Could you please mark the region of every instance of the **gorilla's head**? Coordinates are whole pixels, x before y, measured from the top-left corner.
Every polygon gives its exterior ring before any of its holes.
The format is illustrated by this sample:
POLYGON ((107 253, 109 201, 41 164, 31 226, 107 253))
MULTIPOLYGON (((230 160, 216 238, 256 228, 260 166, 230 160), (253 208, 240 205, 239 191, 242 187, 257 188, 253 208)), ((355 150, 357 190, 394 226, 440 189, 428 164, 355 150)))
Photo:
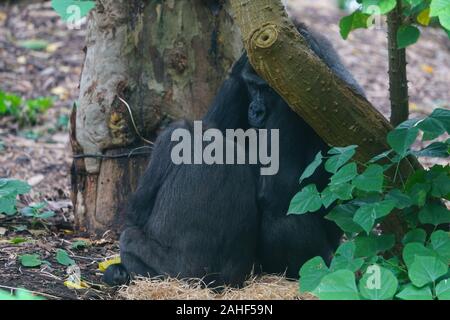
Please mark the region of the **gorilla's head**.
POLYGON ((268 128, 272 126, 268 124, 268 120, 271 119, 271 124, 274 125, 273 120, 278 119, 280 115, 290 115, 297 117, 289 107, 282 97, 274 90, 269 85, 266 81, 259 76, 251 65, 245 52, 235 66, 235 73, 239 72, 240 79, 244 82, 248 92, 249 105, 248 106, 248 122, 250 127, 259 128, 268 128))
MULTIPOLYGON (((283 120, 277 117, 270 117, 270 121, 273 126, 275 122, 283 121, 283 124, 290 123, 295 126, 295 121, 300 121, 298 116, 293 116, 298 120, 288 119, 293 113, 280 95, 279 95, 257 74, 249 62, 245 52, 235 65, 233 69, 232 75, 241 79, 246 85, 248 91, 250 102, 248 110, 248 121, 250 126, 258 128, 267 127, 267 120, 269 116, 276 109, 278 115, 283 116, 283 120)), ((341 79, 358 94, 365 96, 364 90, 359 85, 352 75, 342 63, 338 55, 330 42, 322 35, 308 28, 299 21, 294 21, 298 31, 306 41, 312 52, 328 66, 333 73, 341 79)))

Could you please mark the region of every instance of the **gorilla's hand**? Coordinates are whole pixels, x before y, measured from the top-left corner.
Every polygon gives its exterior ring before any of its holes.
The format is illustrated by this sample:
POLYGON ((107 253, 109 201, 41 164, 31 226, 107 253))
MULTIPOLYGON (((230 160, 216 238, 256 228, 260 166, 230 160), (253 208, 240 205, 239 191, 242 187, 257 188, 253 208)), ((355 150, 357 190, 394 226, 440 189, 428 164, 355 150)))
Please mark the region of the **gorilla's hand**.
POLYGON ((126 284, 130 281, 130 275, 122 264, 115 264, 110 266, 106 269, 106 270, 103 276, 103 281, 110 286, 118 286, 126 284))

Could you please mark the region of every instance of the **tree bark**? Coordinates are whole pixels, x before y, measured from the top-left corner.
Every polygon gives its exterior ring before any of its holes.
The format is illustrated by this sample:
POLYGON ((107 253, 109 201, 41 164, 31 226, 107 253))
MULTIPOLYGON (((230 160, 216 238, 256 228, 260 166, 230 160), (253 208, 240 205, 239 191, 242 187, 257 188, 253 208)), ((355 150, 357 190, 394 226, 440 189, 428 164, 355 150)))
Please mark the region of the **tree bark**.
MULTIPOLYGON (((263 78, 286 100, 293 110, 312 126, 317 133, 330 145, 337 146, 359 145, 355 159, 365 162, 375 156, 389 149, 386 139, 387 134, 392 128, 388 121, 364 97, 357 94, 330 70, 309 48, 305 40, 298 32, 293 24, 288 18, 280 0, 231 0, 236 23, 240 27, 245 47, 248 53, 250 62, 259 74, 263 78)), ((397 240, 402 237, 406 229, 406 223, 397 215, 393 215, 384 226, 384 230, 397 236, 397 240)), ((399 172, 403 179, 409 176, 418 164, 414 159, 408 159, 401 164, 399 172)))
POLYGON ((88 26, 86 57, 80 84, 79 106, 73 110, 71 125, 72 146, 75 157, 72 169, 72 198, 74 202, 76 226, 94 234, 101 234, 108 230, 119 232, 122 225, 127 199, 136 186, 139 177, 145 169, 149 157, 138 151, 138 156, 120 157, 143 145, 141 137, 152 139, 157 129, 167 120, 185 117, 191 119, 200 118, 205 111, 234 61, 240 56, 242 48, 239 31, 234 25, 231 17, 229 5, 221 0, 162 1, 158 0, 98 0, 96 8, 91 14, 88 26), (128 108, 121 98, 129 104, 135 123, 135 128, 128 108))
POLYGON ((388 38, 389 60, 389 77, 391 109, 391 117, 390 121, 393 126, 396 126, 407 120, 409 116, 409 100, 408 89, 407 72, 406 49, 398 49, 397 34, 402 22, 402 6, 401 1, 398 0, 396 8, 389 13, 387 21, 388 25, 388 38))

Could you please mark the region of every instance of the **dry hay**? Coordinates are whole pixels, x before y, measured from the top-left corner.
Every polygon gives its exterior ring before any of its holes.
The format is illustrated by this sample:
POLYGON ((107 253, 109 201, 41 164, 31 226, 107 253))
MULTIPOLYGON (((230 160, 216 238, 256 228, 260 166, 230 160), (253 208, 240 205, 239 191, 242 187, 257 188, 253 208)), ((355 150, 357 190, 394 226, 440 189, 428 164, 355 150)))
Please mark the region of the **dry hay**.
POLYGON ((313 300, 314 296, 300 294, 298 288, 298 282, 289 280, 283 277, 272 275, 267 275, 259 277, 253 277, 246 281, 245 285, 242 289, 226 288, 219 293, 209 289, 205 288, 202 281, 197 279, 180 280, 173 278, 168 278, 164 279, 158 278, 137 278, 128 286, 122 287, 119 292, 120 297, 127 300, 313 300))

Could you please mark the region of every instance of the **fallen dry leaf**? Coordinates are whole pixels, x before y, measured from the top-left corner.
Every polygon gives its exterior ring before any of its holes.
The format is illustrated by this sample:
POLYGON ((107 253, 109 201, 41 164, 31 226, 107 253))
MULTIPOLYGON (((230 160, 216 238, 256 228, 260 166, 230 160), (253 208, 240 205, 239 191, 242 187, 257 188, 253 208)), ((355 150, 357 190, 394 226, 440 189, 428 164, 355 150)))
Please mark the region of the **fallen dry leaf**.
POLYGON ((51 88, 51 92, 53 95, 57 95, 61 100, 66 100, 69 98, 70 94, 67 89, 61 86, 59 86, 52 89, 51 88))
POLYGON ((422 71, 426 72, 426 73, 430 74, 434 73, 434 69, 433 67, 429 65, 423 64, 421 67, 422 71))
POLYGON ((36 186, 44 180, 44 175, 40 174, 39 174, 32 177, 27 180, 28 184, 32 187, 36 186))
POLYGON ((69 281, 65 281, 64 284, 67 288, 75 290, 80 290, 87 289, 90 287, 87 283, 83 281, 75 282, 69 281))
POLYGON ((108 267, 115 264, 120 264, 121 262, 121 260, 119 256, 116 257, 108 260, 107 260, 103 262, 99 263, 98 268, 101 272, 105 272, 108 267))

